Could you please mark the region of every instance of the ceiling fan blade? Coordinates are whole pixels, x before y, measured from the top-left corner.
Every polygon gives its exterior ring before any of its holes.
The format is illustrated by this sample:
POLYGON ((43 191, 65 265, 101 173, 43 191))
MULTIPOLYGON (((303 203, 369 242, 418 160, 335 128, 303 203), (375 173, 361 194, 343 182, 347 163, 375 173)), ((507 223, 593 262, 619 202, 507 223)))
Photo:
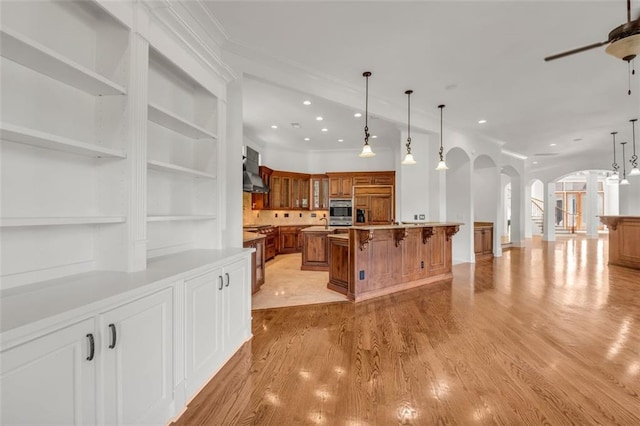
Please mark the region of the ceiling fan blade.
POLYGON ((545 61, 549 61, 553 60, 574 54, 595 48, 605 45, 609 43, 608 39, 607 41, 600 42, 585 46, 557 54, 544 58, 545 61))

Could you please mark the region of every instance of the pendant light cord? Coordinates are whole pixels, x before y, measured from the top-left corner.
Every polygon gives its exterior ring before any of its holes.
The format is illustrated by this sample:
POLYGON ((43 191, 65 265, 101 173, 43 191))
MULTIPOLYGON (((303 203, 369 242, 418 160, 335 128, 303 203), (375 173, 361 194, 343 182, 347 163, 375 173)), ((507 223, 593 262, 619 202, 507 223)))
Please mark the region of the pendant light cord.
POLYGON ((613 140, 613 161, 612 168, 613 166, 613 171, 617 173, 619 167, 616 161, 615 142, 615 135, 618 133, 616 132, 612 132, 613 140))
POLYGON ((370 136, 368 126, 368 79, 371 75, 371 72, 368 72, 368 71, 363 73, 363 75, 366 79, 365 105, 365 126, 364 130, 365 134, 365 145, 368 145, 368 141, 370 136))
POLYGON ((438 108, 440 108, 441 113, 440 126, 440 146, 439 153, 440 161, 443 161, 443 109, 446 105, 439 105, 438 108))
POLYGON ((625 156, 625 144, 628 142, 620 142, 621 146, 622 144, 623 156, 623 179, 626 179, 626 173, 625 156))
POLYGON ((407 150, 407 154, 411 154, 411 150, 410 123, 410 95, 411 95, 413 91, 412 90, 408 90, 404 92, 407 94, 408 104, 408 119, 407 121, 408 125, 407 130, 408 128, 408 134, 406 146, 407 150))
POLYGON ((637 161, 638 157, 636 154, 635 132, 635 123, 638 119, 631 119, 632 126, 632 130, 633 150, 633 154, 630 161, 633 167, 633 168, 637 168, 637 161))

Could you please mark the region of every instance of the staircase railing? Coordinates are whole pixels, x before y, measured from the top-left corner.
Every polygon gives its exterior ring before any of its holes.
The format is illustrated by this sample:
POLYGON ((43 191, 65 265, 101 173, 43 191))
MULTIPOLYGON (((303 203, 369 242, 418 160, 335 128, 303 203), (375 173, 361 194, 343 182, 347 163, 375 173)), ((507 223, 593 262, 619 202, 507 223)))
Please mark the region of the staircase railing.
MULTIPOLYGON (((544 216, 544 201, 533 197, 531 197, 532 209, 532 218, 544 216)), ((571 224, 569 228, 571 233, 575 233, 576 225, 575 226, 577 213, 570 212, 555 205, 555 210, 561 212, 564 219, 565 215, 569 215, 571 224)), ((567 227, 565 223, 565 228, 567 227)))

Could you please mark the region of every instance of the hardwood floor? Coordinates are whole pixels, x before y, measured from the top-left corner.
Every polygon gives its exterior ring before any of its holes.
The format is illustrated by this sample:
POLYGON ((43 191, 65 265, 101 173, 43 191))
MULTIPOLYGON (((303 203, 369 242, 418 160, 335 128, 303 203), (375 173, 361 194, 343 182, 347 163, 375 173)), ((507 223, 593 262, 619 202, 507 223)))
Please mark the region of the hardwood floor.
POLYGON ((395 424, 440 425, 450 424, 555 425, 640 425, 640 271, 607 265, 608 250, 606 236, 594 241, 571 235, 551 244, 535 239, 527 248, 513 248, 492 261, 454 266, 455 279, 355 304, 344 303, 253 311, 253 337, 190 404, 176 425, 391 425, 395 424))

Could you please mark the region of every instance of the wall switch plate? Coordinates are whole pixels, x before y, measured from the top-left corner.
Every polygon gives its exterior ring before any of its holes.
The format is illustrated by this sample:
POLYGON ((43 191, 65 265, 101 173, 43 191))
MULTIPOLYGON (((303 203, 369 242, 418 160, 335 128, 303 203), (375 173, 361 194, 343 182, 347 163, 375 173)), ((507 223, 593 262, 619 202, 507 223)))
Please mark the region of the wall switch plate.
POLYGON ((311 217, 314 218, 318 217, 317 216, 317 214, 315 213, 311 213, 311 217))
POLYGON ((425 220, 425 214, 420 214, 419 216, 419 220, 425 220))
POLYGON ((414 220, 418 220, 418 216, 416 213, 414 216, 414 220))
POLYGON ((284 217, 287 218, 289 217, 289 213, 284 213, 284 217))
POLYGON ((360 270, 359 273, 359 280, 364 280, 365 278, 365 272, 364 270, 360 270))

